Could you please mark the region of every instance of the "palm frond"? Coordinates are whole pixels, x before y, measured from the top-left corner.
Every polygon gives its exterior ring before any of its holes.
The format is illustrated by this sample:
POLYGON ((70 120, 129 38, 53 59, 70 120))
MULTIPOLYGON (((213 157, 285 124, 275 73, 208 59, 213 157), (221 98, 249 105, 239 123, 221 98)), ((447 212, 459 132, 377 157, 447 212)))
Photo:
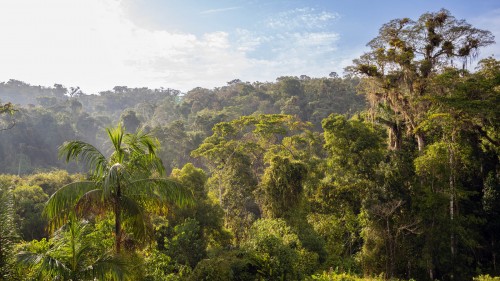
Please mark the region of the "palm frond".
POLYGON ((157 171, 160 175, 164 175, 165 172, 163 164, 160 158, 155 154, 159 146, 159 141, 150 134, 140 131, 134 134, 126 134, 124 137, 124 142, 127 146, 129 150, 129 156, 132 164, 141 166, 139 167, 148 172, 152 170, 157 171))
POLYGON ((39 270, 41 271, 39 276, 62 277, 69 277, 71 274, 71 270, 63 263, 57 259, 53 257, 49 256, 45 256, 42 261, 39 270))
POLYGON ((104 215, 107 211, 111 210, 111 207, 106 200, 103 195, 103 189, 94 189, 84 194, 78 201, 75 206, 75 211, 78 217, 87 217, 91 214, 98 215, 104 215))
POLYGON ((113 128, 107 128, 106 130, 115 150, 112 156, 118 163, 123 163, 124 153, 122 146, 122 142, 124 134, 124 130, 122 125, 120 122, 117 127, 113 128))
POLYGON ((133 231, 135 238, 141 240, 145 240, 151 233, 151 227, 149 223, 148 218, 145 214, 144 208, 135 200, 126 196, 122 196, 120 201, 120 205, 123 212, 124 218, 124 226, 133 231))
POLYGON ((107 174, 104 179, 103 190, 103 194, 104 198, 109 198, 112 193, 116 192, 116 188, 119 186, 126 186, 129 182, 130 175, 127 170, 125 166, 120 163, 116 163, 111 166, 107 174))
POLYGON ((100 258, 91 266, 86 269, 88 275, 99 280, 109 280, 110 277, 114 279, 111 280, 125 280, 130 274, 129 269, 131 265, 130 264, 125 257, 108 254, 100 258))
POLYGON ((193 194, 179 183, 172 180, 161 178, 149 178, 147 179, 143 179, 132 181, 126 191, 127 196, 128 196, 160 205, 171 204, 177 204, 179 207, 190 206, 194 204, 193 194))
POLYGON ((128 169, 133 172, 134 176, 141 178, 149 177, 153 172, 157 172, 159 176, 164 176, 165 172, 164 166, 162 160, 158 157, 145 154, 136 154, 138 155, 133 155, 131 159, 129 159, 128 164, 128 169))
POLYGON ((59 157, 64 157, 67 163, 71 160, 79 161, 79 160, 84 162, 87 168, 91 170, 91 174, 96 178, 100 178, 104 174, 108 167, 107 159, 99 150, 90 144, 80 141, 72 141, 70 142, 65 142, 59 149, 59 157))
POLYGON ((92 190, 96 189, 96 183, 89 181, 85 181, 81 182, 74 182, 64 186, 58 190, 50 197, 45 206, 43 214, 48 217, 50 221, 51 226, 57 228, 63 225, 73 211, 73 209, 77 202, 88 192, 92 190))
POLYGON ((85 243, 81 243, 77 249, 75 255, 75 259, 77 262, 77 270, 81 271, 82 269, 82 265, 86 260, 86 259, 91 253, 94 249, 91 244, 87 242, 88 243, 83 242, 85 243))
POLYGON ((138 131, 137 133, 133 134, 126 134, 124 138, 124 142, 131 148, 135 151, 141 152, 139 153, 144 154, 156 155, 156 151, 159 146, 159 141, 150 134, 142 131, 138 131))
POLYGON ((38 264, 44 258, 44 254, 37 254, 30 252, 26 251, 22 251, 17 253, 15 257, 16 265, 22 267, 32 267, 38 264))
POLYGON ((45 254, 37 254, 25 251, 21 251, 16 256, 16 265, 20 267, 29 268, 34 268, 37 276, 39 280, 44 280, 48 277, 59 277, 68 276, 71 274, 71 270, 67 267, 59 260, 49 255, 45 254))

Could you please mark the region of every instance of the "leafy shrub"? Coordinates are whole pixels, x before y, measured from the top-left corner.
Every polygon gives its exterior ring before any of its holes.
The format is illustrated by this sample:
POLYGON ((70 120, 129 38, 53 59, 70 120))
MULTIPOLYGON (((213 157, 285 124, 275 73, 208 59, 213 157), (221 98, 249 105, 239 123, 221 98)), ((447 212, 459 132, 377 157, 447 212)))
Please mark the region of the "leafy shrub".
POLYGON ((500 277, 493 277, 489 275, 480 275, 478 276, 473 278, 474 281, 500 281, 500 277))
POLYGON ((223 257, 216 257, 218 258, 206 259, 199 262, 189 279, 193 281, 229 281, 233 280, 233 273, 231 269, 231 261, 223 257))
POLYGON ((191 270, 188 266, 183 265, 179 265, 176 261, 164 253, 157 250, 153 250, 149 253, 148 253, 145 259, 145 274, 144 281, 169 281, 184 280, 183 277, 188 276, 191 270))
POLYGON ((374 277, 361 277, 347 273, 325 272, 321 274, 312 275, 310 279, 307 280, 329 281, 381 281, 385 280, 382 276, 374 277))
POLYGON ((257 280, 257 266, 255 263, 255 257, 249 252, 238 250, 232 250, 228 251, 223 251, 218 254, 221 254, 199 262, 189 279, 194 281, 201 280, 218 280, 252 281, 257 280))
POLYGON ((307 250, 303 246, 298 236, 287 224, 283 219, 262 219, 255 222, 250 231, 250 237, 245 244, 245 248, 254 254, 255 258, 255 262, 260 276, 268 280, 301 280, 307 275, 311 274, 318 267, 318 254, 307 250))
POLYGON ((195 267, 198 262, 205 257, 206 242, 203 237, 198 220, 188 218, 181 224, 174 227, 173 232, 173 237, 170 238, 166 237, 164 246, 167 254, 179 262, 177 263, 188 265, 195 267))

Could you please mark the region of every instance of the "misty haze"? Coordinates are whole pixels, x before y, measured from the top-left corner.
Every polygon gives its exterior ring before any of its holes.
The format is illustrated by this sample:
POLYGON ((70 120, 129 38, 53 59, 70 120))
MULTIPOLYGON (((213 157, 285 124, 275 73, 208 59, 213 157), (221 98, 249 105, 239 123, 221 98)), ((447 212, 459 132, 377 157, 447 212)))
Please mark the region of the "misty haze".
POLYGON ((239 0, 235 1, 75 0, 20 0, 0 4, 0 273, 0 280, 215 280, 317 280, 324 281, 441 280, 500 281, 500 55, 500 3, 496 1, 369 1, 239 0))

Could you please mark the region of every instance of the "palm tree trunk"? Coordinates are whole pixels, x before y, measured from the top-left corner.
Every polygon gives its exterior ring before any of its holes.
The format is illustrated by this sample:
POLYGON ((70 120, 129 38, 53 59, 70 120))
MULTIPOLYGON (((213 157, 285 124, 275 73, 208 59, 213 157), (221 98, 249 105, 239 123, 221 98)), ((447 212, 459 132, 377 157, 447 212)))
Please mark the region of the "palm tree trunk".
POLYGON ((120 253, 121 251, 121 236, 122 232, 121 227, 121 207, 120 203, 121 199, 121 193, 120 184, 118 181, 117 187, 114 210, 115 216, 115 245, 116 253, 120 253))
POLYGON ((71 242, 70 240, 71 245, 71 249, 72 259, 71 266, 72 274, 74 274, 77 270, 77 266, 76 247, 76 239, 77 239, 75 235, 75 221, 70 221, 70 226, 71 242))

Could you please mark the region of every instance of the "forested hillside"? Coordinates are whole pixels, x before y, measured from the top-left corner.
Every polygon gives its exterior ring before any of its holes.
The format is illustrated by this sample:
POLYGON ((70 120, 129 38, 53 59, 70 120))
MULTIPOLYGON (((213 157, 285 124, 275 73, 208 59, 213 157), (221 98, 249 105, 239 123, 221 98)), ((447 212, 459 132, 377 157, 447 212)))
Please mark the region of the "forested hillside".
POLYGON ((396 19, 382 26, 378 36, 368 43, 369 51, 353 62, 342 78, 333 71, 328 78, 279 76, 275 82, 246 82, 236 79, 215 89, 195 88, 185 93, 167 88, 153 89, 118 86, 93 96, 84 93, 78 88, 36 86, 13 79, 0 84, 0 280, 366 280, 498 280, 491 276, 500 276, 500 130, 500 61, 492 57, 479 61, 476 70, 467 70, 481 48, 494 43, 491 32, 477 29, 443 10, 422 15, 418 20, 396 19))
POLYGON ((213 89, 196 88, 184 94, 172 89, 157 89, 117 87, 109 91, 104 91, 97 95, 87 95, 76 89, 67 89, 59 85, 53 87, 45 88, 14 80, 0 83, 0 95, 3 100, 17 105, 14 114, 1 116, 6 125, 15 122, 16 126, 0 135, 0 173, 25 174, 40 170, 49 170, 55 168, 69 168, 63 162, 57 160, 57 149, 65 140, 80 139, 106 150, 105 133, 104 129, 122 121, 128 132, 134 132, 139 128, 152 133, 162 141, 162 150, 160 155, 169 171, 175 167, 181 167, 186 163, 194 161, 189 153, 211 134, 212 127, 219 122, 233 120, 241 116, 256 114, 289 114, 312 123, 316 131, 320 131, 322 119, 333 113, 352 115, 366 107, 364 97, 355 93, 360 78, 340 78, 336 77, 313 79, 306 77, 279 77, 276 82, 260 83, 251 83, 235 80, 222 87, 213 89))

